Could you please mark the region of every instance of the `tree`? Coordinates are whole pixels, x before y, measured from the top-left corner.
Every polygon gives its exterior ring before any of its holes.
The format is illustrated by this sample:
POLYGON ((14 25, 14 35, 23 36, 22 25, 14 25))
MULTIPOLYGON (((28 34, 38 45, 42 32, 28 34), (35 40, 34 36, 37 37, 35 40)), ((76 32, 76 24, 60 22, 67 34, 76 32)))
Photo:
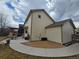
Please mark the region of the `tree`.
POLYGON ((0 28, 6 28, 7 21, 5 20, 7 20, 7 16, 2 14, 0 14, 0 28))
POLYGON ((0 14, 0 35, 3 35, 1 36, 6 35, 7 35, 9 31, 8 32, 7 23, 7 16, 3 14, 0 14))

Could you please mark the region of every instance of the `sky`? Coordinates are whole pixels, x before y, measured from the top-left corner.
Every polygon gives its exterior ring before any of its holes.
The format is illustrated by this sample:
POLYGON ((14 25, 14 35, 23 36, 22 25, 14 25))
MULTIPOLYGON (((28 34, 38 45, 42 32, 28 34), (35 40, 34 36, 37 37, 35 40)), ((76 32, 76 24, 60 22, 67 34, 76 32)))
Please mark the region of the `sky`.
POLYGON ((23 24, 28 14, 30 9, 45 9, 54 20, 57 21, 64 20, 70 18, 73 20, 76 27, 79 27, 79 0, 0 0, 0 14, 2 14, 8 17, 6 18, 7 20, 7 25, 9 26, 18 27, 18 24, 23 24))

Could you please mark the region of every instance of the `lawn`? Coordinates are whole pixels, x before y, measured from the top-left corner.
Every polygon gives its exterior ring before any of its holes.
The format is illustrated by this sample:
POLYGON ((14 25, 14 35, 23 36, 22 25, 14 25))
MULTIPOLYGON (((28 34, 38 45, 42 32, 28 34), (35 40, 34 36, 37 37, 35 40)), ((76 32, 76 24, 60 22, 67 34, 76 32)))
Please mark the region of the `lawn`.
POLYGON ((5 39, 9 37, 7 36, 0 36, 0 41, 4 40, 5 39))
POLYGON ((7 45, 0 45, 0 59, 79 59, 79 55, 68 57, 55 58, 50 58, 42 57, 34 56, 23 54, 19 52, 17 52, 13 50, 7 45))

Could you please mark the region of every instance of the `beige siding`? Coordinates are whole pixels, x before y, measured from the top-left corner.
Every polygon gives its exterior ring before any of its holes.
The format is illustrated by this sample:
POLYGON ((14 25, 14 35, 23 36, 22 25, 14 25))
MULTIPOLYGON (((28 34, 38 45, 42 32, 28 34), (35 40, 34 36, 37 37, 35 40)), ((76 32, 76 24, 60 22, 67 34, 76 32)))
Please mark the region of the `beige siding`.
POLYGON ((71 35, 72 35, 73 32, 74 34, 72 25, 68 22, 66 22, 63 27, 63 43, 66 43, 72 41, 71 35))
MULTIPOLYGON (((28 25, 28 32, 30 36, 31 33, 31 16, 30 16, 24 27, 27 27, 28 25)), ((26 29, 23 30, 26 31, 26 29)))
POLYGON ((46 29, 46 33, 48 40, 60 43, 62 43, 61 36, 61 27, 56 27, 52 28, 46 29))
POLYGON ((37 11, 39 12, 34 12, 32 15, 32 40, 40 40, 41 36, 45 36, 46 32, 45 34, 45 29, 44 29, 47 25, 52 24, 53 24, 53 21, 42 11, 37 11), (39 14, 41 17, 40 19, 38 16, 39 14))

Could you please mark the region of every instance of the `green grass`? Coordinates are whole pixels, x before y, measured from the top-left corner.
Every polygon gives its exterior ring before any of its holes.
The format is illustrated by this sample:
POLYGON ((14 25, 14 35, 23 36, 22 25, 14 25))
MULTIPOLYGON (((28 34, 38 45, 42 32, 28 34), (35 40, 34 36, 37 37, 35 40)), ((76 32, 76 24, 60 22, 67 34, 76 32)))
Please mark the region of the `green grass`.
POLYGON ((68 57, 55 58, 51 58, 41 57, 28 55, 21 53, 17 52, 13 50, 7 45, 0 45, 0 59, 79 59, 79 55, 68 57))

